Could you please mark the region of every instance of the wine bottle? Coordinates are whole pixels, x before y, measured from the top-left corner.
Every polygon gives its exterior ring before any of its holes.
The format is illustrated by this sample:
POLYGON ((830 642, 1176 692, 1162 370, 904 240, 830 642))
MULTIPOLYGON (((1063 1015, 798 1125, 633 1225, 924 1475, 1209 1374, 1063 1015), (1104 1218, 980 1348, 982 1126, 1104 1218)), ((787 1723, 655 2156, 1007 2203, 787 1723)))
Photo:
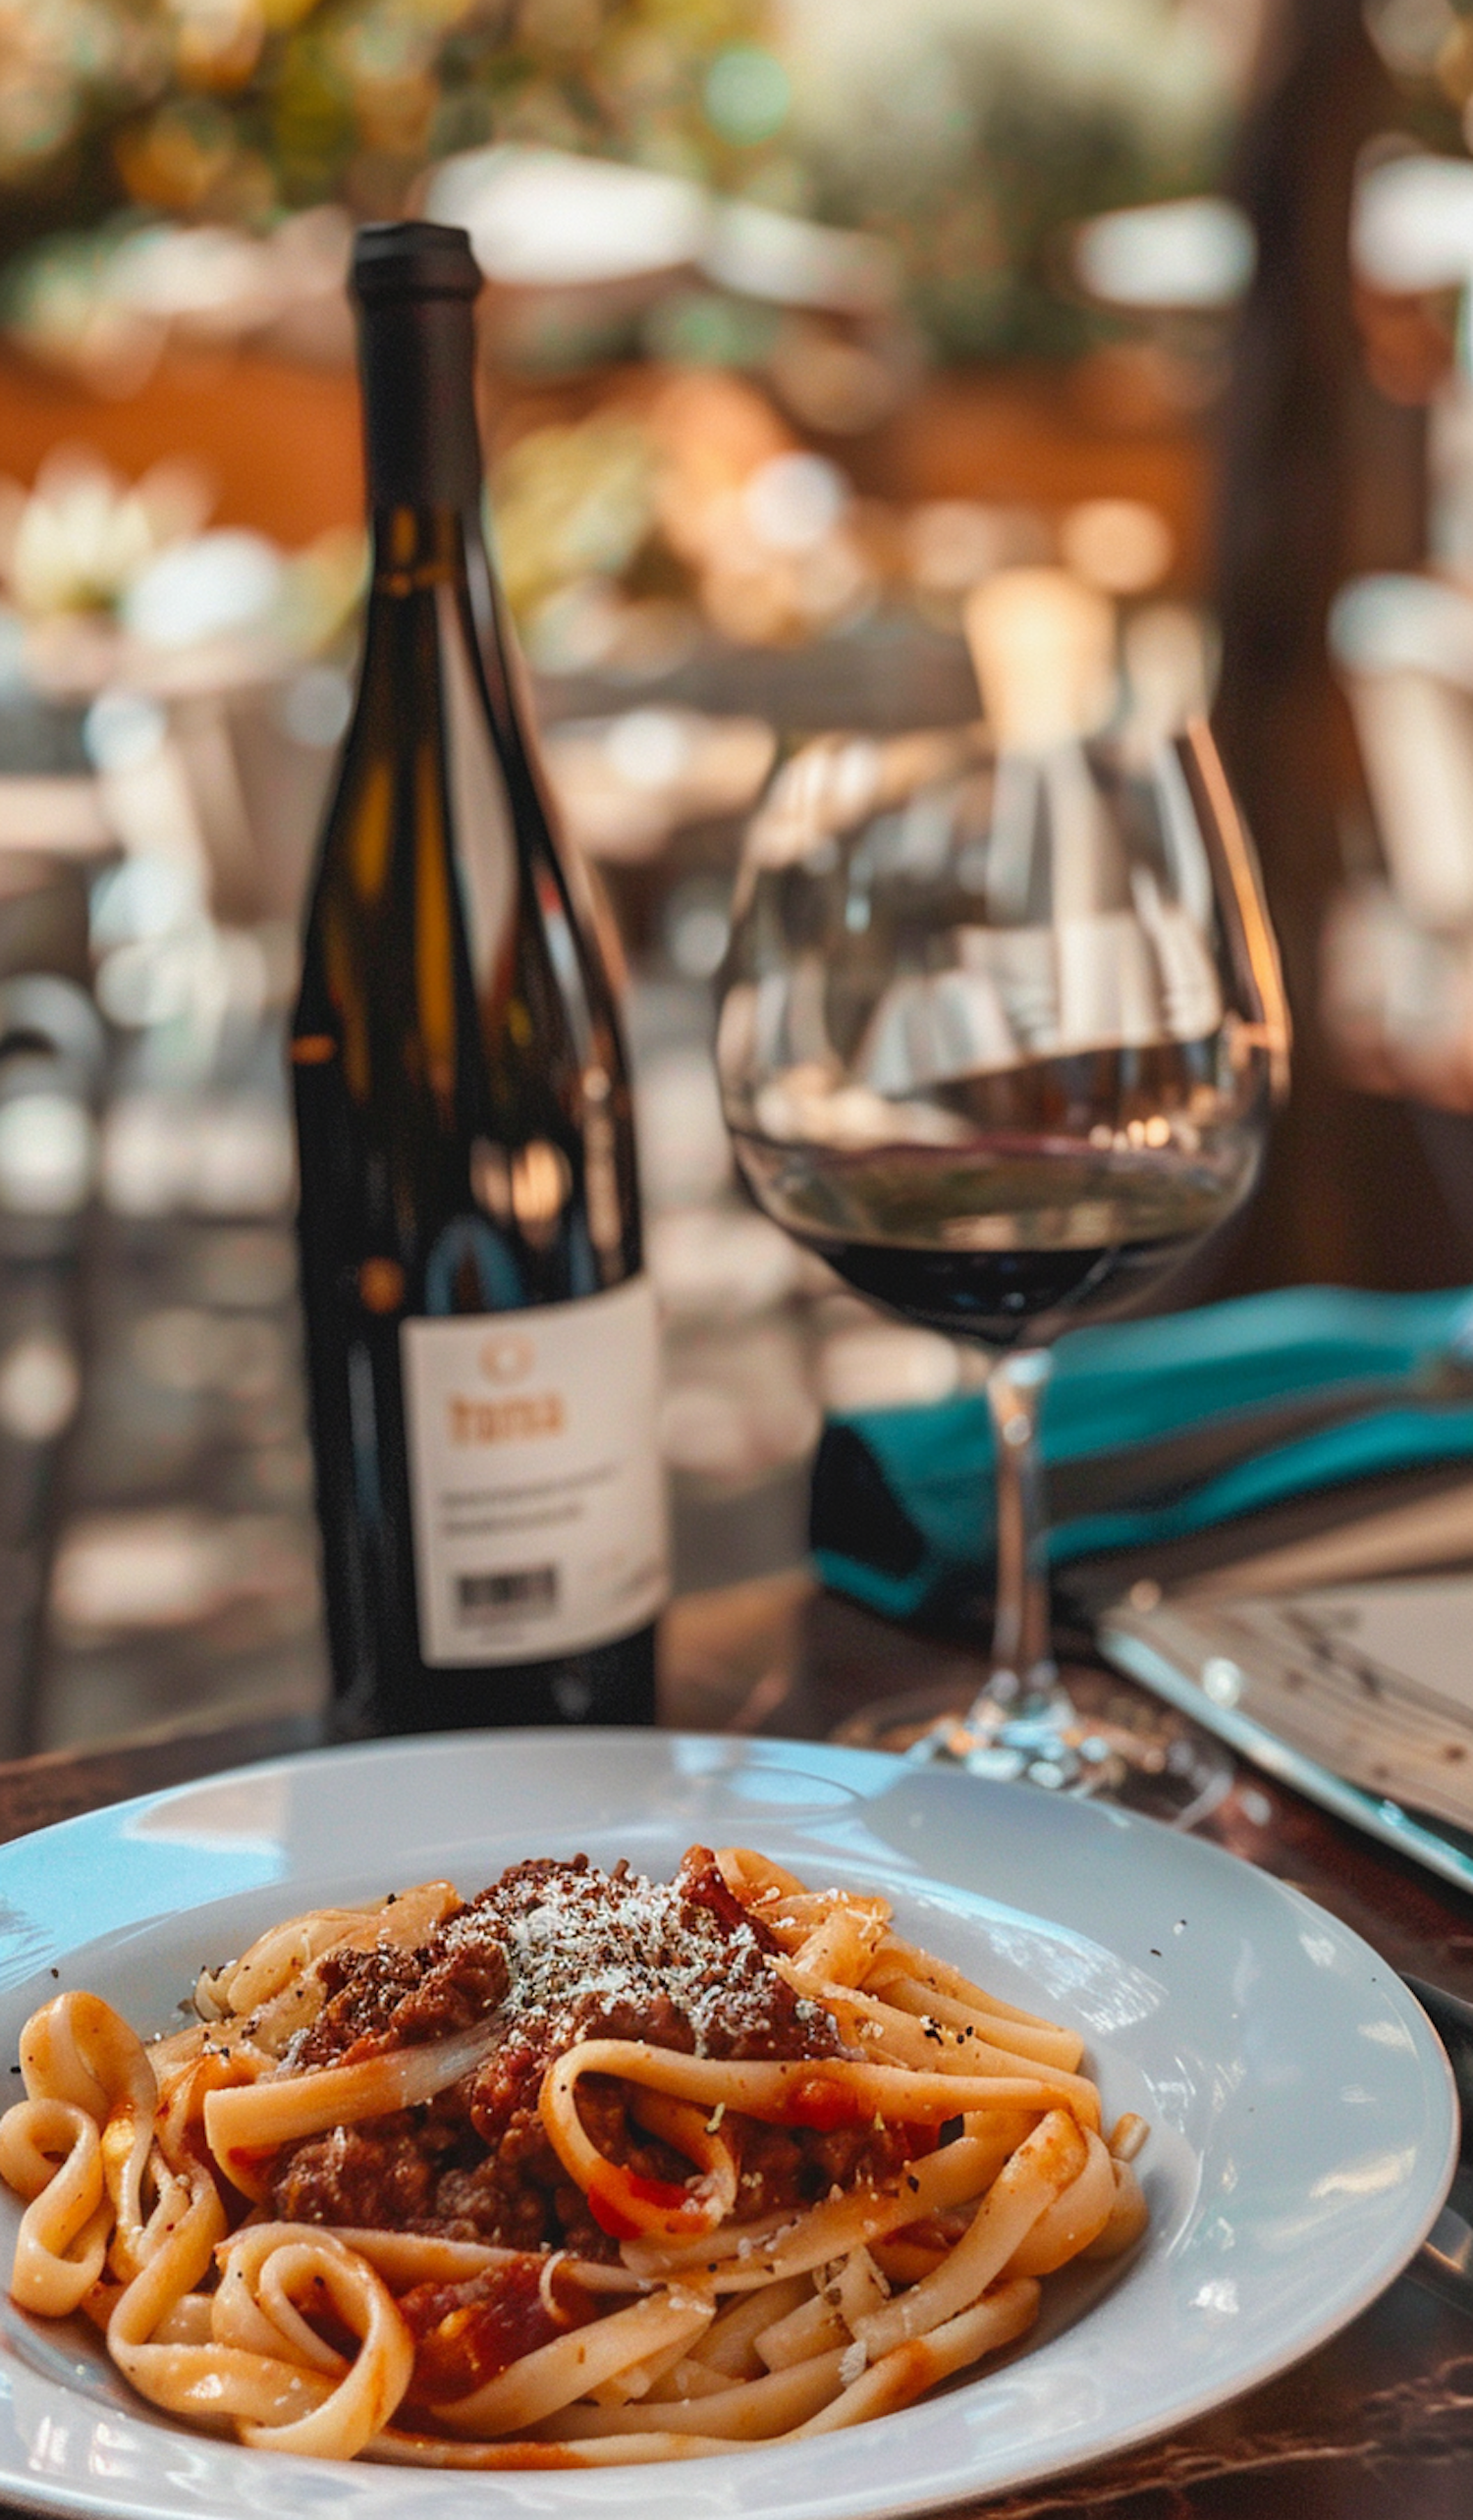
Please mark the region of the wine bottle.
POLYGON ((481 467, 473 396, 473 303, 480 279, 464 231, 403 221, 359 230, 352 274, 359 326, 372 556, 360 676, 310 898, 291 1049, 300 1169, 300 1245, 309 1390, 337 1730, 350 1736, 504 1723, 643 1723, 654 1719, 654 1620, 667 1592, 666 1510, 656 1446, 657 1332, 641 1245, 629 1087, 614 991, 574 871, 555 839, 511 639, 478 524, 481 467))

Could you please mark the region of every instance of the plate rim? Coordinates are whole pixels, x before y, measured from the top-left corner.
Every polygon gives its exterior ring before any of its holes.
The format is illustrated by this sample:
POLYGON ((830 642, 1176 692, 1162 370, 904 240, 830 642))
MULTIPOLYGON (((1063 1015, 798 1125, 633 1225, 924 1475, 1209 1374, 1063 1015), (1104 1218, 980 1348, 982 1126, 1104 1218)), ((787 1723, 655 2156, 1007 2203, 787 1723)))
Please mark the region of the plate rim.
MULTIPOLYGON (((513 2472, 566 2489, 569 2514, 633 2512, 629 2494, 596 2491, 637 2478, 652 2490, 656 2476, 685 2484, 691 2508, 703 2473, 735 2487, 711 2501, 739 2520, 914 2520, 979 2493, 986 2497, 1083 2473, 1146 2441, 1175 2433, 1306 2361, 1375 2301, 1405 2269, 1441 2212, 1458 2156, 1459 2120, 1451 2069, 1440 2038, 1396 1968, 1360 1934, 1298 1888, 1212 1842, 1114 1807, 1050 1796, 1049 1806, 1139 1834, 1226 1884, 1231 1875, 1253 1881, 1256 1894, 1324 1928, 1377 1972, 1378 1984, 1413 2033, 1425 2083, 1440 2091, 1446 2122, 1444 2158, 1415 2218, 1353 2290, 1303 2325, 1292 2338, 1249 2359, 1228 2388, 1213 2378, 1173 2398, 1169 2410, 1120 2418, 1086 2449, 1042 2454, 1024 2470, 988 2480, 980 2471, 881 2487, 861 2503, 817 2491, 773 2499, 740 2487, 749 2452, 737 2458, 578 2472, 513 2472)), ((651 1780, 672 1778, 679 1749, 724 1754, 734 1768, 799 1769, 810 1763, 838 1783, 856 1775, 917 1782, 943 1774, 881 1751, 844 1743, 659 1728, 487 1727, 458 1734, 432 1733, 322 1744, 246 1761, 78 1812, 0 1844, 0 1888, 13 1857, 112 1831, 183 1797, 275 1775, 293 1776, 318 1765, 387 1766, 456 1749, 595 1750, 600 1741, 651 1752, 651 1780)), ((405 2469, 371 2462, 320 2462, 277 2455, 273 2475, 316 2479, 316 2493, 273 2496, 283 2514, 329 2509, 320 2490, 324 2476, 344 2481, 343 2509, 361 2513, 416 2487, 454 2520, 453 2495, 466 2487, 464 2472, 405 2469)), ((0 2443, 0 2493, 19 2509, 93 2520, 157 2520, 186 2506, 129 2491, 99 2493, 80 2481, 43 2479, 19 2468, 0 2443)), ((249 2459, 255 2472, 263 2455, 174 2423, 139 2400, 123 2419, 183 2449, 249 2459)), ((978 1896, 968 1885, 933 1870, 930 1848, 912 1873, 917 1892, 978 1896)), ((1017 1807, 1040 1800, 1037 1788, 967 1778, 962 1786, 1017 1807)), ((0 2330, 0 2399, 8 2400, 16 2351, 0 2330)), ((887 2419, 885 2427, 909 2425, 945 2399, 929 2398, 887 2419)), ((36 1960, 36 1968, 83 1944, 55 1942, 36 1960)), ((510 1822, 488 1803, 486 1834, 503 1835, 510 1822)), ((82 2393, 49 2382, 67 2403, 96 2404, 82 2393)), ((1067 1933, 1082 1928, 1038 1908, 1040 1920, 1067 1933)), ((300 1876, 299 1863, 277 1885, 286 1896, 300 1876)), ((864 2427, 827 2440, 851 2440, 871 2431, 864 2427)), ((238 2495, 232 2507, 244 2510, 251 2495, 238 2495)))

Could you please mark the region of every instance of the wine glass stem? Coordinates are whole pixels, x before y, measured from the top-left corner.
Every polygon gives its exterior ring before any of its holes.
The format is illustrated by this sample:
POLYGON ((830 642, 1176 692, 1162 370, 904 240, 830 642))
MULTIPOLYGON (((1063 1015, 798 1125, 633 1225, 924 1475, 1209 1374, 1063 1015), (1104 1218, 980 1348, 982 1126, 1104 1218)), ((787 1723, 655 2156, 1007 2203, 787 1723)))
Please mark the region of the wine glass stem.
POLYGON ((1053 1364, 1048 1350, 1030 1350, 998 1358, 986 1384, 994 1438, 997 1535, 995 1620, 992 1654, 993 1686, 1010 1680, 1009 1697, 1049 1690, 1058 1676, 1051 1645, 1051 1611, 1046 1552, 1043 1467, 1037 1431, 1042 1399, 1053 1364))

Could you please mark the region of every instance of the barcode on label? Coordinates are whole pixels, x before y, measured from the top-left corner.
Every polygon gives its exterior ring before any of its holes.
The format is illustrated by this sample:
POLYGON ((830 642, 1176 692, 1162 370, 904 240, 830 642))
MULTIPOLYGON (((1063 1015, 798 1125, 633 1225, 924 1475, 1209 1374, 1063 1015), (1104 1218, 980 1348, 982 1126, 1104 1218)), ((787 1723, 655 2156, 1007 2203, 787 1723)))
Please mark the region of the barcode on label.
POLYGON ((558 1606, 558 1569, 554 1564, 534 1568, 476 1575, 459 1575, 456 1580, 458 1608, 463 1618, 481 1622, 516 1613, 551 1613, 558 1606))

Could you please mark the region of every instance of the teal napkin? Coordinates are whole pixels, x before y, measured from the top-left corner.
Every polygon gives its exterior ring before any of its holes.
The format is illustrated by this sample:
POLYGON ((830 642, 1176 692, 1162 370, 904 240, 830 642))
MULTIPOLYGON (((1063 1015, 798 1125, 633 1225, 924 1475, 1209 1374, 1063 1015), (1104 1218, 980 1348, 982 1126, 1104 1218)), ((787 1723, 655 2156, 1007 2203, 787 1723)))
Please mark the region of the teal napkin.
MULTIPOLYGON (((1060 1342, 1041 1427, 1051 1490, 1050 1559, 1054 1566, 1188 1538, 1300 1497, 1361 1479, 1473 1461, 1473 1290, 1394 1297, 1327 1288, 1295 1288, 1148 1320, 1074 1332, 1060 1342)), ((969 1394, 925 1407, 868 1411, 830 1420, 816 1463, 810 1531, 823 1581, 895 1618, 932 1614, 974 1594, 992 1557, 992 1444, 985 1397, 969 1394)))

